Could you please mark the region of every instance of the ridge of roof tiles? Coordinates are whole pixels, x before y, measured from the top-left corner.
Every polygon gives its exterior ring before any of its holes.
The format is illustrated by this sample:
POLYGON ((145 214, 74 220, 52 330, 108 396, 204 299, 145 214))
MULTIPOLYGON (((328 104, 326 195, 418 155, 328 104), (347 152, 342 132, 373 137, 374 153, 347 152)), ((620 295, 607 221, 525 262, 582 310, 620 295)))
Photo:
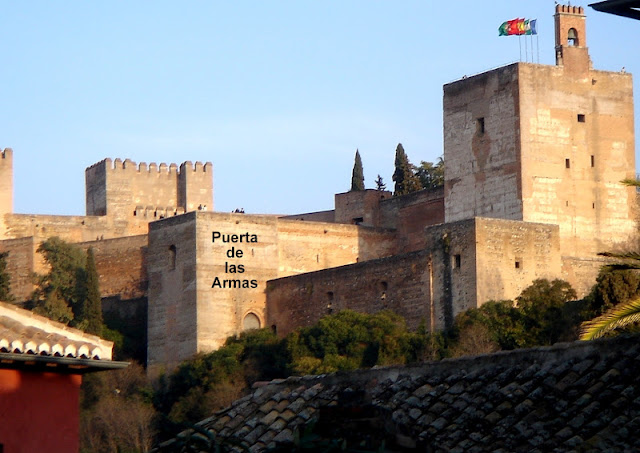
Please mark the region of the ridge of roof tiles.
MULTIPOLYGON (((241 440, 255 453, 294 442, 296 429, 299 433, 310 423, 332 423, 331 432, 338 432, 345 421, 339 415, 363 413, 370 419, 378 419, 378 429, 394 437, 397 445, 433 452, 582 451, 633 451, 640 443, 640 390, 637 379, 640 371, 640 335, 587 342, 564 343, 552 346, 430 362, 415 366, 380 368, 318 376, 292 377, 255 386, 251 393, 197 424, 220 438, 241 440)), ((174 441, 160 445, 160 451, 174 441)))
POLYGON ((0 353, 21 354, 56 357, 64 357, 78 359, 111 360, 112 356, 113 342, 105 340, 97 336, 85 333, 77 329, 69 327, 29 311, 10 304, 0 302, 0 353))

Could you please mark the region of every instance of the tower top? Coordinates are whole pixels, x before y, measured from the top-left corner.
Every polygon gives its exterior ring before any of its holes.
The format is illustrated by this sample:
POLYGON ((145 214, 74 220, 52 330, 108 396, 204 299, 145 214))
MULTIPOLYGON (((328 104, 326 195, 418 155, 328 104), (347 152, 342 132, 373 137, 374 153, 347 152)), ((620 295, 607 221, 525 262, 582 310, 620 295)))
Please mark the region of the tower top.
POLYGON ((586 42, 586 18, 583 7, 577 6, 561 5, 556 5, 554 18, 555 24, 555 37, 556 65, 560 66, 564 66, 568 73, 578 75, 585 75, 591 67, 591 63, 586 42))

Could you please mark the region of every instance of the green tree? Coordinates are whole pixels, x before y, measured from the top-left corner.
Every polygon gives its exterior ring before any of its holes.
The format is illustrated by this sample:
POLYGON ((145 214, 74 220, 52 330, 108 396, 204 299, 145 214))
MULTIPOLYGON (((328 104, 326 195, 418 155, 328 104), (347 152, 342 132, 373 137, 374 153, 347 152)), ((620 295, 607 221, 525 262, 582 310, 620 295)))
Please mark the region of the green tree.
POLYGON ((421 165, 415 169, 415 173, 419 180, 423 189, 433 189, 444 185, 444 161, 441 156, 436 164, 431 162, 421 161, 421 165))
POLYGON ((35 306, 34 311, 60 322, 67 323, 74 319, 74 310, 78 301, 82 298, 86 256, 82 249, 66 242, 57 237, 52 237, 40 244, 37 250, 43 257, 50 269, 46 275, 36 275, 36 289, 33 294, 32 300, 35 306))
POLYGON ((364 190, 364 171, 362 168, 362 160, 360 157, 360 151, 356 150, 356 156, 355 161, 353 164, 353 170, 351 173, 351 191, 360 190, 364 190))
POLYGON ((365 190, 364 180, 363 169, 362 161, 358 150, 356 150, 355 159, 352 175, 351 187, 350 191, 360 191, 365 190))
MULTIPOLYGON (((592 320, 583 323, 580 339, 585 340, 589 340, 601 337, 615 330, 629 326, 640 321, 640 298, 637 293, 636 287, 636 293, 629 296, 628 300, 612 307, 600 316, 592 320)), ((600 255, 616 259, 615 263, 605 266, 605 270, 609 270, 614 272, 635 271, 640 270, 640 253, 636 252, 620 253, 605 252, 600 255)), ((622 181, 628 185, 638 185, 635 181, 628 182, 622 181)), ((630 286, 634 286, 632 282, 630 286)))
POLYGON ((386 185, 383 180, 383 179, 379 173, 375 181, 376 186, 376 190, 381 191, 385 191, 386 189, 386 185))
POLYGON ((88 248, 86 256, 86 263, 84 273, 79 273, 81 279, 78 283, 80 296, 77 305, 75 320, 75 327, 79 328, 85 332, 97 335, 102 335, 103 329, 102 304, 99 286, 99 279, 94 259, 93 248, 88 248))
POLYGON ((10 282, 11 278, 8 272, 7 267, 7 262, 8 252, 0 253, 0 301, 10 302, 14 302, 14 298, 11 292, 11 286, 10 282))
POLYGON ((413 167, 409 161, 401 142, 397 146, 395 156, 395 170, 392 178, 395 183, 394 196, 409 194, 418 190, 421 188, 419 179, 416 176, 413 171, 413 167))

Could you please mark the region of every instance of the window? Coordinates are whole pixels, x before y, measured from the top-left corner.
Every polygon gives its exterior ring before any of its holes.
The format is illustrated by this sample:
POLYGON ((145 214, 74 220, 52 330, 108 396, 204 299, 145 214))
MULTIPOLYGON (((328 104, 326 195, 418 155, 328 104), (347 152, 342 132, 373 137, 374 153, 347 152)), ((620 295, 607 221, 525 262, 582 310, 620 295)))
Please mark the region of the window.
POLYGON ((477 135, 483 135, 485 132, 485 118, 483 117, 481 117, 476 119, 476 131, 477 135))
POLYGON ((593 155, 591 155, 591 166, 592 168, 595 167, 595 156, 593 155))
POLYGON ((577 121, 585 124, 586 118, 585 114, 577 114, 577 121))
POLYGON ((570 159, 568 158, 566 159, 565 160, 565 166, 568 170, 570 167, 570 159))
POLYGON ((175 245, 170 245, 169 248, 169 266, 170 270, 175 270, 176 266, 176 260, 177 250, 175 245))
POLYGON ((578 33, 576 29, 574 28, 570 28, 568 32, 568 38, 567 42, 568 46, 578 46, 579 44, 578 33))
POLYGON ((355 225, 359 225, 363 223, 363 217, 352 218, 352 223, 355 225))
POLYGON ((515 265, 515 269, 519 269, 519 270, 523 268, 523 263, 522 258, 518 257, 516 257, 514 265, 515 265))
POLYGON ((457 254, 455 256, 454 254, 453 267, 456 268, 460 268, 461 266, 461 255, 457 254))

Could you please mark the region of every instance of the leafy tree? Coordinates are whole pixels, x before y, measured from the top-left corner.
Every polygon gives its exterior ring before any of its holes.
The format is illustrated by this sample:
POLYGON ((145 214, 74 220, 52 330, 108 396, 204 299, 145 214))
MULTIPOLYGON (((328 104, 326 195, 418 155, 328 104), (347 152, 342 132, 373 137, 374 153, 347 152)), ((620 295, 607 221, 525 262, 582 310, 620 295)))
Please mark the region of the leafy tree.
POLYGON ((8 252, 0 253, 0 301, 10 302, 14 302, 14 298, 11 292, 10 275, 7 270, 7 262, 8 252))
POLYGON ((350 370, 377 365, 403 364, 407 361, 411 343, 411 337, 401 317, 389 311, 385 311, 372 315, 343 310, 336 314, 322 318, 312 327, 300 329, 287 337, 287 347, 291 356, 291 369, 296 374, 315 374, 346 370, 350 370))
POLYGON ((99 285, 99 279, 94 258, 93 249, 89 248, 86 255, 86 264, 84 273, 79 273, 80 277, 80 281, 78 282, 80 297, 77 303, 76 315, 75 318, 76 326, 86 332, 101 336, 103 329, 102 306, 99 285))
POLYGON ((351 187, 350 191, 360 191, 365 190, 364 180, 363 169, 362 161, 358 150, 356 150, 355 159, 352 175, 351 187))
MULTIPOLYGON (((618 285, 617 291, 613 292, 614 298, 607 300, 607 302, 615 302, 617 298, 622 299, 619 304, 615 305, 600 316, 592 320, 586 322, 582 324, 581 340, 588 340, 598 338, 618 329, 624 328, 640 321, 640 297, 638 294, 638 288, 633 289, 635 285, 635 277, 630 277, 628 272, 635 273, 640 267, 640 253, 636 252, 620 253, 605 252, 599 255, 617 259, 618 261, 605 267, 605 271, 608 270, 618 273, 625 272, 627 276, 626 285, 618 285), (623 286, 627 286, 626 290, 623 286)), ((638 185, 636 181, 627 182, 622 182, 628 185, 638 185)))
POLYGON ((423 189, 433 189, 444 185, 444 161, 442 157, 440 157, 437 163, 433 164, 432 162, 422 161, 420 166, 415 169, 415 173, 418 178, 423 189))
POLYGON ((36 275, 36 289, 32 297, 35 307, 35 311, 54 320, 66 323, 74 319, 73 309, 82 296, 81 284, 84 277, 84 269, 86 258, 85 253, 78 247, 68 243, 57 237, 52 237, 40 244, 37 251, 42 254, 45 261, 49 266, 50 270, 46 275, 36 275))
POLYGON ((376 186, 376 190, 381 191, 385 191, 386 189, 386 185, 384 182, 382 177, 378 174, 376 179, 375 182, 376 186))
POLYGON ((395 183, 394 196, 403 195, 411 193, 421 189, 420 182, 413 171, 413 167, 409 161, 407 156, 401 143, 399 143, 396 148, 395 161, 395 170, 392 178, 395 183))

